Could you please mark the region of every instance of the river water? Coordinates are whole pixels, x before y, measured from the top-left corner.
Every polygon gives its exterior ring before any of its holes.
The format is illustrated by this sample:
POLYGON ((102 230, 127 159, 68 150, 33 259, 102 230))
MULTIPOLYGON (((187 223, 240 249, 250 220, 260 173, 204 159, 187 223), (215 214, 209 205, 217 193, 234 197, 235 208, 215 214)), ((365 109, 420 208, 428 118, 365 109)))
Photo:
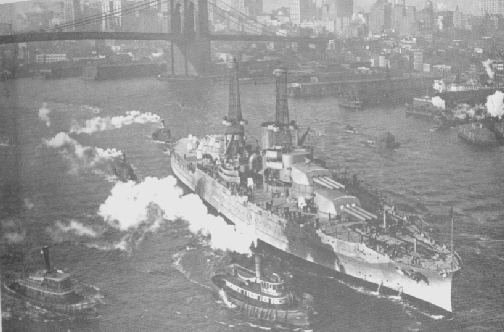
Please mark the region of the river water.
MULTIPOLYGON (((98 211, 116 184, 106 168, 92 163, 84 165, 44 143, 60 132, 67 132, 72 125, 96 117, 118 116, 133 110, 158 114, 176 136, 216 133, 222 130, 221 118, 227 113, 227 86, 192 82, 174 84, 148 79, 97 82, 74 79, 49 81, 22 79, 0 85, 3 136, 8 136, 13 129, 12 117, 16 117, 17 141, 0 146, 2 181, 18 184, 4 200, 0 244, 3 272, 19 271, 23 264, 11 255, 24 254, 26 266, 41 267, 41 260, 35 249, 45 244, 58 244, 51 248, 55 265, 76 275, 80 281, 100 287, 105 301, 96 320, 75 321, 17 301, 4 295, 2 304, 4 330, 77 331, 248 331, 270 329, 224 308, 209 280, 216 268, 229 261, 230 253, 208 247, 206 239, 192 235, 183 219, 164 222, 152 231, 139 233, 138 228, 119 229, 104 221, 98 211), (44 102, 48 110, 49 126, 38 115, 44 102)), ((453 206, 455 213, 455 246, 465 265, 453 282, 453 316, 448 317, 427 312, 394 296, 387 296, 313 272, 311 268, 297 263, 288 264, 296 290, 312 294, 317 317, 313 326, 315 331, 361 331, 502 330, 504 326, 504 166, 504 150, 500 148, 478 149, 459 140, 454 131, 430 132, 431 124, 405 116, 403 107, 377 107, 358 112, 339 109, 334 98, 290 101, 291 118, 313 129, 309 140, 331 165, 359 177, 388 194, 395 201, 407 203, 426 213, 435 237, 449 244, 450 236, 449 206, 453 206), (378 152, 366 142, 386 131, 392 132, 402 144, 396 151, 378 152), (352 125, 357 133, 346 132, 344 125, 352 125)), ((123 151, 141 179, 148 177, 164 178, 170 175, 169 157, 150 137, 157 124, 133 124, 117 129, 70 136, 83 146, 113 148, 123 151)), ((258 137, 260 122, 273 118, 274 90, 272 85, 242 85, 241 97, 244 116, 249 122, 247 135, 258 137)), ((271 261, 281 259, 271 252, 271 261)))

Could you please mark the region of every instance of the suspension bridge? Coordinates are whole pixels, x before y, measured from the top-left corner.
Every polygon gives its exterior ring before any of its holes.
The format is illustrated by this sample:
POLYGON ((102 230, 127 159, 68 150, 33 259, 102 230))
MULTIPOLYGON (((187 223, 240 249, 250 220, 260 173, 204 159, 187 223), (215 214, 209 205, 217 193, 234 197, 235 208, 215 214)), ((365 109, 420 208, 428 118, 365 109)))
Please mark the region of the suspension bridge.
MULTIPOLYGON (((174 73, 174 48, 177 48, 184 58, 185 64, 190 63, 197 73, 206 73, 210 63, 210 43, 214 41, 273 42, 312 44, 316 49, 325 48, 329 38, 315 38, 295 36, 289 36, 275 31, 258 20, 231 6, 222 0, 145 0, 145 1, 126 6, 118 6, 112 8, 114 1, 110 1, 110 7, 98 14, 83 17, 76 12, 72 20, 56 25, 48 26, 37 31, 23 32, 18 32, 6 35, 0 35, 0 45, 5 44, 50 41, 79 40, 158 40, 170 42, 172 71, 174 73), (158 31, 130 31, 120 22, 129 16, 150 10, 156 12, 163 11, 163 19, 159 20, 158 31), (235 33, 210 33, 209 14, 235 27, 235 33)), ((74 5, 80 2, 74 0, 74 5)))

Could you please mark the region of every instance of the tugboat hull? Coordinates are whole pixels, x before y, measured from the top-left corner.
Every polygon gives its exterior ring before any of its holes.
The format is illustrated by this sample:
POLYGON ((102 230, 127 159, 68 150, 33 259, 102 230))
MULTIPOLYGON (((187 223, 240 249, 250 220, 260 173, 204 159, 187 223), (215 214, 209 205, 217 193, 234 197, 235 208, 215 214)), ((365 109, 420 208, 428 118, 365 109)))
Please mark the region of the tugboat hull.
POLYGON ((69 315, 77 315, 89 317, 95 316, 97 314, 96 310, 97 302, 95 299, 86 299, 77 303, 68 304, 45 301, 41 299, 31 296, 24 294, 18 290, 14 289, 13 284, 9 285, 6 283, 2 283, 2 288, 5 292, 7 294, 11 296, 41 307, 57 312, 69 315))

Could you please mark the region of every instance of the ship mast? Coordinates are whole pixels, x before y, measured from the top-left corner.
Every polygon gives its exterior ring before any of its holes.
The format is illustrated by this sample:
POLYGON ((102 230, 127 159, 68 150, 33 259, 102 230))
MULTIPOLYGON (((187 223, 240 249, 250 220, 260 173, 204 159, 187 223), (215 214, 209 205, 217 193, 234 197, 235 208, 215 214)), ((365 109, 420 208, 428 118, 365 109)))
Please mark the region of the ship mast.
POLYGON ((451 267, 453 271, 453 267, 454 249, 453 235, 454 223, 454 216, 453 207, 451 207, 451 267))
POLYGON ((285 68, 281 68, 274 71, 276 90, 276 101, 275 124, 278 129, 277 134, 277 144, 283 146, 287 148, 291 148, 293 144, 292 141, 292 134, 290 128, 291 123, 289 117, 288 99, 287 90, 287 71, 285 68))
POLYGON ((226 156, 235 156, 243 152, 244 144, 244 125, 246 122, 242 117, 239 86, 238 63, 234 58, 229 66, 231 71, 229 86, 229 103, 228 114, 224 119, 223 123, 227 127, 225 131, 226 147, 226 156))

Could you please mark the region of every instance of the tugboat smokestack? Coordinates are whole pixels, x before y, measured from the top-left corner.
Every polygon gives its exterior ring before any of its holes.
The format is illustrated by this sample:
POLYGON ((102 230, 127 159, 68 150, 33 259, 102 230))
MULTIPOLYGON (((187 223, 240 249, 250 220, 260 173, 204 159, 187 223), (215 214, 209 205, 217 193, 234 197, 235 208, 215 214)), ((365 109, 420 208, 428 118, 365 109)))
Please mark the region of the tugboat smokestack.
POLYGON ((44 258, 47 273, 51 272, 51 266, 50 259, 49 248, 48 246, 44 246, 42 249, 42 251, 44 258))
POLYGON ((255 259, 255 267, 256 279, 260 280, 262 276, 261 275, 261 256, 257 254, 254 255, 255 259))

